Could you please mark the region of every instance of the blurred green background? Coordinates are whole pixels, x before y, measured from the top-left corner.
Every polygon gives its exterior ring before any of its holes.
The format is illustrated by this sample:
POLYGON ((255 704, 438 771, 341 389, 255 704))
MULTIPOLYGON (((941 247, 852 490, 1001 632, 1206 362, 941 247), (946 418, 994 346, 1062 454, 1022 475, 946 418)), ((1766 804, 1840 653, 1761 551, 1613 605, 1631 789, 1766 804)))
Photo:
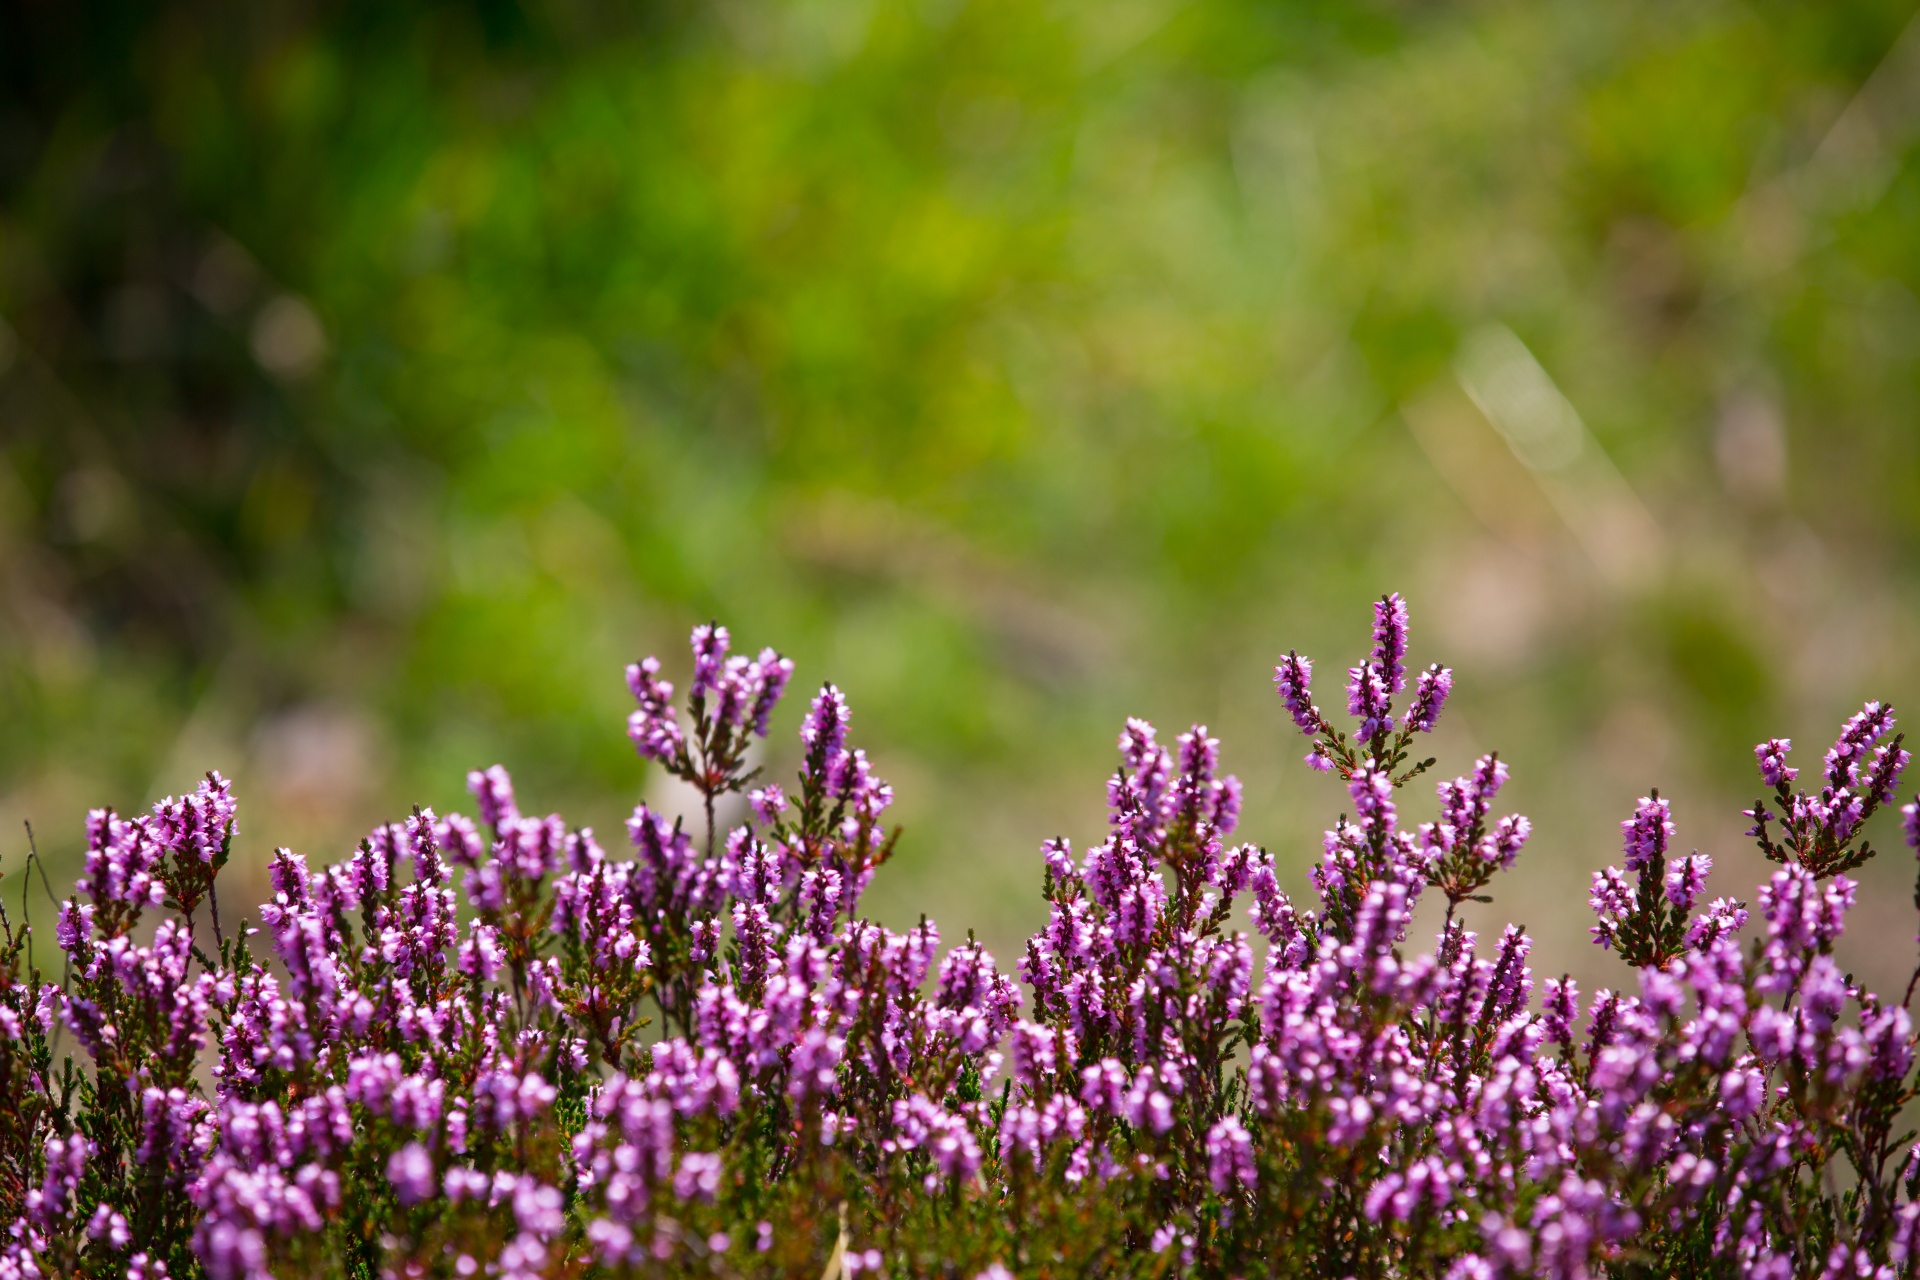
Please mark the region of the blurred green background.
MULTIPOLYGON (((1721 856, 1714 890, 1748 896, 1760 869, 1739 840, 1754 740, 1789 732, 1813 758, 1863 696, 1920 707, 1920 32, 1901 3, 1504 3, 965 0, 619 5, 588 0, 144 5, 23 0, 0 19, 0 834, 30 818, 59 874, 73 875, 87 806, 145 804, 216 766, 240 781, 244 887, 277 843, 329 859, 414 802, 461 807, 467 767, 506 762, 526 804, 617 832, 636 797, 679 803, 627 747, 621 664, 652 651, 684 682, 686 629, 713 615, 849 690, 858 738, 897 787, 906 841, 869 901, 886 918, 978 927, 1008 963, 1039 916, 1037 841, 1098 838, 1114 736, 1125 714, 1212 725, 1249 790, 1244 834, 1281 852, 1298 887, 1343 796, 1307 771, 1269 683, 1273 654, 1296 646, 1321 660, 1323 704, 1365 643, 1368 599, 1396 587, 1412 599, 1416 661, 1450 660, 1460 676, 1442 767, 1499 746, 1537 839, 1480 922, 1519 917, 1539 933, 1538 967, 1622 980, 1585 938, 1587 872, 1618 856, 1617 822, 1650 784, 1677 795, 1682 839, 1721 856)), ((1848 958, 1886 985, 1912 967, 1911 863, 1887 825, 1848 958)), ((794 704, 779 719, 770 763, 790 767, 794 704)), ((22 837, 0 843, 16 894, 22 837)))

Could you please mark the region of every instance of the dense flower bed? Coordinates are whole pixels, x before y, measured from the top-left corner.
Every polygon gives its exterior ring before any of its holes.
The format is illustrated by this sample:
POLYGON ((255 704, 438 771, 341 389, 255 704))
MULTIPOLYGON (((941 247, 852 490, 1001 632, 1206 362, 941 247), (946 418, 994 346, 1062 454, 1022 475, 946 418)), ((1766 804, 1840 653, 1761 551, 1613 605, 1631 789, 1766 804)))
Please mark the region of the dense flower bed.
POLYGON ((733 655, 723 627, 698 628, 685 707, 652 658, 628 670, 637 750, 705 795, 709 821, 692 829, 639 806, 616 857, 590 831, 522 812, 502 768, 471 775, 476 818, 418 810, 323 870, 282 849, 256 927, 221 917, 214 886, 233 842, 235 803, 220 776, 138 818, 93 812, 85 877, 57 920, 63 981, 34 969, 26 923, 0 919, 0 1222, 10 1222, 0 1276, 571 1276, 676 1273, 807 1275, 1897 1276, 1920 1261, 1920 1150, 1898 1122, 1916 1091, 1909 1013, 1843 976, 1829 953, 1853 898, 1863 822, 1893 799, 1907 757, 1885 706, 1863 708, 1804 786, 1781 739, 1761 744, 1752 837, 1781 868, 1747 906, 1705 896, 1709 859, 1676 855, 1668 802, 1651 794, 1624 823, 1624 861, 1593 876, 1594 938, 1639 969, 1638 995, 1534 981, 1519 929, 1484 944, 1456 918, 1523 849, 1528 820, 1495 812, 1507 765, 1492 755, 1439 786, 1431 821, 1401 817, 1402 790, 1430 768, 1412 749, 1442 712, 1453 676, 1438 665, 1409 677, 1405 604, 1379 601, 1370 656, 1348 672, 1348 733, 1312 702, 1310 661, 1290 652, 1275 671, 1281 701, 1310 744, 1308 763, 1343 782, 1350 811, 1327 834, 1311 910, 1288 900, 1267 850, 1231 843, 1241 794, 1203 726, 1163 745, 1145 722, 1128 722, 1109 789, 1110 833, 1080 856, 1062 839, 1041 850, 1050 921, 1027 945, 1016 984, 973 939, 945 950, 932 922, 897 934, 860 917, 860 896, 893 847, 887 786, 848 739, 849 710, 831 685, 811 701, 791 796, 748 763, 793 670, 779 654, 733 655), (1406 946, 1410 908, 1423 891, 1445 896, 1446 920, 1431 951, 1406 946), (719 831, 714 801, 745 791, 752 819, 719 831), (1260 937, 1232 928, 1244 906, 1260 937))

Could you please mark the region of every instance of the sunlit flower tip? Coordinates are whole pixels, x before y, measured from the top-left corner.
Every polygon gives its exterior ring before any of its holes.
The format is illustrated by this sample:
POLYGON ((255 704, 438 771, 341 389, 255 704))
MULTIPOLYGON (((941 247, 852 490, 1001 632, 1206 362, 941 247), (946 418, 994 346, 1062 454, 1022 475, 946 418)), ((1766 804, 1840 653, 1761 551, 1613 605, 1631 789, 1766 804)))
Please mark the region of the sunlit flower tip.
POLYGON ((697 625, 691 633, 690 645, 694 659, 694 671, 689 690, 690 696, 701 697, 716 690, 730 646, 730 636, 727 628, 716 623, 697 625))
POLYGON ((1372 662, 1382 674, 1389 694, 1397 695, 1405 686, 1405 659, 1408 648, 1408 611, 1406 603, 1399 593, 1391 593, 1375 603, 1372 662))
POLYGON ((482 821, 498 829, 503 823, 519 817, 511 780, 503 765, 496 764, 483 771, 477 770, 469 773, 467 779, 468 790, 474 795, 482 821))
POLYGON ((626 680, 631 694, 637 702, 646 703, 650 701, 664 702, 671 699, 674 687, 671 682, 660 679, 661 664, 656 657, 650 656, 637 663, 629 664, 625 670, 626 680))
POLYGON ((1274 680, 1277 691, 1298 729, 1311 736, 1320 732, 1324 724, 1322 715, 1311 699, 1312 660, 1290 651, 1276 666, 1274 680))
POLYGON ((1407 714, 1407 727, 1419 732, 1431 732, 1435 726, 1453 686, 1453 671, 1435 663, 1417 677, 1415 698, 1407 714))
POLYGON ((1670 819, 1670 804, 1663 798, 1643 797, 1638 803, 1633 817, 1622 822, 1623 846, 1627 865, 1630 870, 1637 870, 1664 856, 1676 829, 1670 819))
POLYGON ((850 715, 844 695, 835 685, 828 683, 823 686, 812 702, 801 727, 800 736, 810 755, 823 754, 830 758, 843 749, 850 715))
POLYGON ((1754 752, 1763 781, 1768 787, 1776 787, 1793 781, 1799 775, 1797 768, 1786 765, 1786 758, 1792 747, 1791 739, 1773 738, 1755 746, 1754 752))

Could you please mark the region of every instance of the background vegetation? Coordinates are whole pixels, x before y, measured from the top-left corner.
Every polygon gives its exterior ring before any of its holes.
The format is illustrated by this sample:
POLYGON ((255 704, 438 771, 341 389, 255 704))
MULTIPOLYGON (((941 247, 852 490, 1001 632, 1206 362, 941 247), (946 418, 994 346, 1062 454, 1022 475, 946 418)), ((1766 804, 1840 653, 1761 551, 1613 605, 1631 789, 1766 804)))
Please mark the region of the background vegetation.
MULTIPOLYGON (((1449 659, 1460 673, 1447 765, 1497 745, 1539 830, 1498 913, 1542 934, 1538 966, 1622 978, 1585 940, 1584 877, 1618 852, 1614 825, 1653 783, 1676 794, 1682 841, 1722 856, 1714 891, 1749 894, 1759 866, 1737 854, 1753 741, 1782 732, 1815 746, 1867 695, 1920 711, 1920 296, 1920 30, 1898 3, 1475 3, 983 0, 612 5, 582 0, 134 5, 10 5, 0 46, 0 833, 28 818, 70 876, 86 806, 136 807, 216 766, 240 780, 243 875, 283 842, 326 860, 413 802, 459 807, 468 766, 507 762, 528 804, 617 823, 651 780, 622 737, 621 663, 656 650, 683 679, 686 629, 713 615, 849 690, 859 737, 898 788, 907 838, 868 902, 895 923, 928 909, 955 935, 974 923, 1005 958, 1040 916, 1038 840, 1096 837, 1113 737, 1124 714, 1212 725, 1249 789, 1246 825, 1303 879, 1340 797, 1308 774, 1268 683, 1273 653, 1297 645, 1335 674, 1363 650, 1367 599, 1397 587, 1412 599, 1416 660, 1449 659)), ((1851 961, 1884 988, 1912 965, 1900 858, 1864 893, 1851 961)), ((12 894, 21 840, 1 835, 12 894)))

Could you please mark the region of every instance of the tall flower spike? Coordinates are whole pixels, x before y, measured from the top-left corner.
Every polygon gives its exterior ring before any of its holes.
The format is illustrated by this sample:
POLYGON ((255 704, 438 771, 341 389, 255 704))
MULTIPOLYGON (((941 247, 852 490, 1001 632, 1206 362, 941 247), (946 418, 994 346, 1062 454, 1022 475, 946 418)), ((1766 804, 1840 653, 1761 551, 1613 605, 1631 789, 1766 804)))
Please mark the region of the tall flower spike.
POLYGON ((802 725, 800 736, 810 755, 817 752, 828 758, 843 751, 849 718, 849 714, 845 698, 835 685, 826 684, 816 696, 802 725))
POLYGON ((1276 665, 1274 678, 1276 689, 1298 728, 1310 737, 1321 733, 1327 725, 1320 711, 1311 700, 1312 663, 1310 659, 1291 651, 1276 665))
POLYGON ((1637 871, 1665 855, 1675 831, 1670 815, 1670 805, 1664 798, 1644 797, 1638 803, 1634 816, 1622 822, 1624 852, 1628 869, 1637 871))
POLYGON ((1371 656, 1374 666, 1381 672, 1390 695, 1397 695, 1404 689, 1406 676, 1405 659, 1408 648, 1408 611, 1406 603, 1399 593, 1391 593, 1374 604, 1373 652, 1371 656))
POLYGON ((700 698, 716 690, 730 646, 730 636, 727 628, 715 622, 695 627, 691 635, 690 644, 694 659, 694 669, 689 691, 691 697, 700 698))

